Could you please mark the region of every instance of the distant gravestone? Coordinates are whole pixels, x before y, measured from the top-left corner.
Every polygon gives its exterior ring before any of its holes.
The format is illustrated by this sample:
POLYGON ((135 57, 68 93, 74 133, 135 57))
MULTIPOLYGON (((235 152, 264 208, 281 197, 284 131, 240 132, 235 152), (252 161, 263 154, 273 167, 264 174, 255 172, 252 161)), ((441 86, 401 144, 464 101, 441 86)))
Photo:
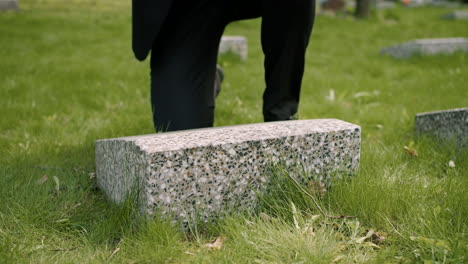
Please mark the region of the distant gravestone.
POLYGON ((390 1, 385 1, 381 0, 383 1, 377 1, 375 4, 376 8, 379 9, 386 9, 393 8, 395 7, 395 3, 390 1))
POLYGON ((436 0, 434 0, 429 3, 433 6, 435 6, 451 8, 455 8, 460 7, 460 4, 458 2, 454 1, 436 0))
POLYGON ((463 20, 467 20, 468 18, 468 11, 455 11, 452 13, 448 14, 444 16, 442 17, 446 19, 463 20))
POLYGON ((298 180, 305 184, 313 180, 325 182, 341 175, 348 175, 359 169, 360 151, 360 126, 334 119, 322 119, 320 120, 309 120, 287 121, 180 131, 122 138, 100 140, 96 141, 96 177, 99 186, 111 200, 120 203, 133 191, 139 194, 138 199, 141 211, 150 215, 156 213, 164 215, 175 220, 191 221, 200 217, 207 220, 215 216, 239 210, 252 210, 257 202, 258 194, 264 191, 270 181, 269 171, 271 164, 284 162, 284 166, 298 166, 305 172, 298 180))
POLYGON ((381 54, 387 54, 393 57, 401 59, 408 58, 416 54, 423 55, 449 54, 460 51, 468 52, 468 38, 442 38, 440 39, 421 39, 385 48, 381 50, 381 54))
POLYGON ((229 52, 239 55, 242 60, 246 60, 248 55, 248 45, 247 40, 245 37, 241 36, 223 36, 220 43, 219 48, 219 53, 221 54, 225 54, 229 52))
POLYGON ((441 141, 449 141, 454 140, 458 146, 468 146, 468 108, 458 108, 460 109, 455 109, 423 113, 420 113, 416 115, 415 127, 418 134, 429 134, 436 137, 441 141))
POLYGON ((329 10, 335 12, 344 11, 346 4, 344 0, 326 0, 322 5, 322 9, 325 10, 329 10))
POLYGON ((430 3, 432 1, 430 0, 403 0, 402 3, 403 3, 405 7, 419 7, 424 6, 430 3))
POLYGON ((19 7, 18 2, 17 0, 0 0, 0 10, 18 10, 19 7))

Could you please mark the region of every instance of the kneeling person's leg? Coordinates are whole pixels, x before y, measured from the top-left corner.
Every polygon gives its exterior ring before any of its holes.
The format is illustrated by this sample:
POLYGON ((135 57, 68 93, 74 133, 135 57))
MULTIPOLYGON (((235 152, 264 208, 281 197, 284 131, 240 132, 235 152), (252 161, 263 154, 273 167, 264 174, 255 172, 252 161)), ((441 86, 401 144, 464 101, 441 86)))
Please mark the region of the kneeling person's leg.
POLYGON ((153 114, 153 119, 156 130, 161 131, 170 131, 204 127, 209 127, 213 125, 214 107, 215 103, 213 93, 215 80, 216 64, 219 41, 224 30, 225 24, 217 11, 221 8, 216 0, 193 1, 187 0, 175 0, 174 4, 161 33, 156 40, 152 50, 151 63, 151 99, 153 114))
POLYGON ((262 29, 262 45, 265 56, 265 71, 266 89, 263 97, 264 101, 263 112, 265 121, 289 120, 297 112, 299 100, 301 84, 304 70, 305 55, 313 25, 315 14, 315 0, 292 0, 288 1, 278 0, 263 0, 262 29))

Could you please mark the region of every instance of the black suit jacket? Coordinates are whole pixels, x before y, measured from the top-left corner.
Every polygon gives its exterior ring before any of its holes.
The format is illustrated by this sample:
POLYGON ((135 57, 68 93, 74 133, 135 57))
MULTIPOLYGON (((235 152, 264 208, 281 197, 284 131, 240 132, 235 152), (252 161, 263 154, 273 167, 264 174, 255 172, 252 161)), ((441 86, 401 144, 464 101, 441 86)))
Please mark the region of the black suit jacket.
POLYGON ((172 0, 132 0, 132 47, 136 58, 142 61, 147 57, 155 39, 160 31, 163 24, 169 12, 169 10, 172 4, 172 0))

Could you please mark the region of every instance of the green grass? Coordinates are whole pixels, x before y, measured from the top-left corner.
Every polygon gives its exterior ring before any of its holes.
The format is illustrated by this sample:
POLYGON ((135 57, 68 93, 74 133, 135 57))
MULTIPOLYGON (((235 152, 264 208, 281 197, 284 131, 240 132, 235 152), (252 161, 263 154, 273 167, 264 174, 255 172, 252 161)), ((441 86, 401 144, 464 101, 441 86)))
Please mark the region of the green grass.
MULTIPOLYGON (((96 139, 153 133, 149 100, 149 65, 133 59, 130 47, 130 7, 128 1, 43 1, 23 0, 21 12, 0 12, 0 263, 215 263, 416 263, 466 263, 468 248, 467 230, 468 208, 468 155, 466 149, 438 145, 429 138, 416 138, 413 132, 414 115, 419 112, 468 106, 468 55, 462 53, 398 60, 379 55, 380 48, 417 38, 468 37, 467 22, 438 19, 452 8, 399 8, 377 12, 368 20, 359 21, 347 16, 318 16, 309 49, 299 114, 300 118, 336 118, 355 123, 362 127, 361 169, 357 175, 334 183, 319 203, 328 214, 357 216, 352 219, 331 219, 320 216, 309 197, 298 192, 283 173, 276 173, 278 183, 263 200, 263 205, 254 213, 227 217, 215 225, 199 225, 197 230, 185 233, 161 219, 144 220, 138 217, 130 200, 122 206, 112 205, 94 185, 94 143, 96 139), (377 248, 368 243, 373 239, 362 239, 370 229, 387 238, 377 248), (218 235, 227 237, 221 251, 209 250, 202 245, 213 241, 218 235), (410 143, 419 152, 418 158, 410 157, 402 148, 410 143), (332 89, 336 100, 326 100, 332 89), (455 169, 448 166, 449 160, 455 161, 455 169)), ((226 80, 217 102, 216 126, 261 122, 261 98, 264 85, 258 19, 229 25, 226 33, 245 35, 249 41, 249 60, 242 62, 231 56, 220 57, 220 62, 226 70, 226 80)))

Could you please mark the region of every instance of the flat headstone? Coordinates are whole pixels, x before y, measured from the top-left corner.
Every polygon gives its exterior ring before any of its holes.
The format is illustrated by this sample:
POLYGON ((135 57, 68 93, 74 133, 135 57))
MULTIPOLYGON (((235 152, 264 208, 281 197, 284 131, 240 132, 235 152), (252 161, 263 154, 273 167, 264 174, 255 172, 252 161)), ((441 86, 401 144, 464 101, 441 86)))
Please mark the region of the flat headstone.
POLYGON ((322 9, 325 10, 329 10, 335 12, 343 11, 345 8, 346 4, 344 0, 326 0, 322 5, 322 9))
POLYGON ((442 38, 438 39, 420 39, 389 47, 385 48, 381 50, 381 54, 387 54, 393 57, 401 59, 408 58, 416 54, 423 55, 449 54, 460 51, 468 52, 468 38, 442 38))
POLYGON ((446 7, 455 8, 460 6, 460 4, 459 3, 455 1, 437 0, 409 0, 404 2, 406 2, 407 3, 403 3, 405 7, 420 7, 427 6, 446 7))
POLYGON ((459 3, 455 1, 436 0, 435 0, 434 0, 429 3, 433 6, 445 7, 452 8, 460 7, 460 3, 459 3))
POLYGON ((0 0, 0 10, 18 10, 19 7, 18 2, 17 0, 0 0))
POLYGON ((446 19, 463 20, 467 20, 468 18, 468 10, 466 11, 455 11, 451 13, 444 16, 442 17, 446 19))
POLYGON ((407 7, 421 7, 426 5, 430 3, 432 1, 430 0, 406 0, 408 1, 403 1, 404 6, 407 7))
POLYGON ((265 190, 269 182, 269 169, 272 164, 279 162, 285 166, 300 166, 305 172, 298 180, 306 183, 312 179, 332 183, 333 179, 342 175, 347 175, 358 169, 360 157, 360 126, 334 119, 314 120, 285 121, 181 131, 121 138, 98 140, 96 144, 96 175, 98 184, 111 200, 119 203, 126 199, 129 192, 136 189, 139 194, 140 209, 146 214, 160 213, 176 220, 185 221, 200 217, 205 220, 236 210, 251 209, 255 207, 258 194, 265 190))
MULTIPOLYGON (((374 4, 376 9, 386 9, 395 8, 395 6, 396 6, 394 1, 384 0, 376 0, 376 1, 372 3, 372 7, 374 7, 374 4)), ((345 7, 351 9, 357 8, 356 7, 356 2, 354 1, 345 1, 345 7)))
POLYGON ((390 1, 377 1, 376 4, 376 9, 386 9, 393 8, 395 7, 395 3, 390 1))
POLYGON ((455 140, 456 144, 460 146, 468 146, 468 108, 458 108, 460 109, 455 109, 423 113, 416 114, 415 126, 416 130, 419 134, 429 134, 435 136, 441 141, 451 141, 455 140))
POLYGON ((248 55, 248 43, 246 38, 242 36, 223 36, 220 43, 219 48, 219 52, 220 54, 224 54, 230 52, 239 55, 242 60, 246 60, 248 55))

